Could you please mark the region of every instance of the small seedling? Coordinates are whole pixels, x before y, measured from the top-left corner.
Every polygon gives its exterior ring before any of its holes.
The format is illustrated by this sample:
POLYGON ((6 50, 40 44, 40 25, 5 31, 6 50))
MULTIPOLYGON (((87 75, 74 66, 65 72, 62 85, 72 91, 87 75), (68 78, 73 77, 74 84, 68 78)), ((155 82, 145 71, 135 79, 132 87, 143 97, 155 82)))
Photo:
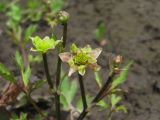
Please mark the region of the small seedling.
POLYGON ((96 43, 98 43, 101 47, 102 45, 102 47, 106 45, 108 41, 106 39, 106 28, 104 23, 102 22, 100 22, 100 24, 99 22, 95 31, 95 35, 96 39, 95 38, 96 43))

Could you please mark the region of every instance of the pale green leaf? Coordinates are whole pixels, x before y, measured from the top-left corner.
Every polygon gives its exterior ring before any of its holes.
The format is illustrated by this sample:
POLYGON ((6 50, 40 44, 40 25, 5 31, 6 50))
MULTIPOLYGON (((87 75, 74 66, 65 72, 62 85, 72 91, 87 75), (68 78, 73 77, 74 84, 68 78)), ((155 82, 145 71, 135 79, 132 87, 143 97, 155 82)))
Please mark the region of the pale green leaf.
POLYGON ((29 79, 31 74, 31 70, 29 66, 28 66, 26 70, 24 71, 26 72, 22 72, 23 82, 26 87, 28 87, 29 79))
POLYGON ((36 30, 36 26, 34 25, 30 25, 25 31, 24 38, 24 42, 27 43, 29 43, 27 42, 31 39, 30 38, 32 35, 36 30))
POLYGON ((99 88, 103 87, 102 86, 102 80, 100 76, 99 72, 95 72, 95 78, 97 85, 98 83, 99 88))
MULTIPOLYGON (((69 104, 70 106, 77 92, 78 86, 77 82, 75 81, 71 81, 68 76, 65 76, 63 79, 63 80, 60 87, 61 92, 62 96, 61 99, 63 100, 61 101, 63 106, 63 109, 68 110, 69 108, 69 104)), ((64 75, 63 71, 62 73, 61 76, 62 74, 61 80, 64 75)))
POLYGON ((64 110, 68 111, 69 109, 69 105, 70 105, 67 100, 66 96, 63 94, 61 94, 60 99, 60 101, 63 106, 63 110, 64 110))
POLYGON ((112 88, 114 88, 123 83, 124 83, 128 74, 130 66, 133 64, 133 61, 132 61, 128 63, 123 69, 119 76, 114 80, 112 84, 112 88))
MULTIPOLYGON (((82 112, 83 108, 83 104, 82 99, 81 97, 77 102, 76 105, 76 109, 80 112, 82 112)), ((88 95, 87 96, 86 94, 86 99, 88 107, 91 103, 92 99, 92 97, 88 95)))
POLYGON ((119 103, 122 98, 121 97, 114 94, 112 94, 111 97, 111 103, 114 108, 118 103, 119 103))
POLYGON ((20 116, 20 120, 27 120, 27 113, 21 113, 20 116))
POLYGON ((46 82, 46 80, 37 80, 37 81, 33 83, 32 88, 34 90, 35 90, 42 87, 46 82))
POLYGON ((100 100, 96 105, 104 109, 108 108, 108 105, 104 100, 100 100))
POLYGON ((76 109, 80 112, 82 112, 83 108, 83 106, 82 99, 79 99, 76 103, 76 109))
POLYGON ((13 24, 17 25, 21 20, 22 18, 22 11, 20 7, 21 6, 19 6, 15 4, 13 4, 10 8, 8 12, 6 14, 9 18, 9 20, 13 22, 13 24))
POLYGON ((117 107, 116 108, 117 113, 118 112, 123 111, 121 112, 127 113, 127 110, 125 106, 121 105, 117 107))
POLYGON ((25 70, 24 69, 23 65, 24 67, 23 62, 23 61, 22 57, 18 51, 16 51, 15 57, 16 63, 20 70, 21 71, 25 70))
POLYGON ((30 54, 29 53, 28 58, 30 63, 40 63, 42 60, 42 55, 38 54, 35 56, 34 56, 30 54))
POLYGON ((76 81, 72 81, 70 84, 70 88, 68 92, 68 96, 67 99, 70 104, 71 104, 71 103, 73 100, 76 94, 78 89, 78 85, 76 81))

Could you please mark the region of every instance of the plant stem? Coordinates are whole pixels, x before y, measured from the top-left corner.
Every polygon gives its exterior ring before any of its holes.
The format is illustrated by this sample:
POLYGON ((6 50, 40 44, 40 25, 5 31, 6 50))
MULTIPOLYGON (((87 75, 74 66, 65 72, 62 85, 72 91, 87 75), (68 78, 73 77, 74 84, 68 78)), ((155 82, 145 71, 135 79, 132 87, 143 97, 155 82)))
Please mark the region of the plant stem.
MULTIPOLYGON (((60 58, 61 57, 58 57, 57 70, 56 75, 57 73, 56 78, 56 88, 55 99, 56 105, 55 103, 56 107, 56 112, 57 120, 61 120, 61 116, 60 101, 59 87, 60 85, 61 71, 61 66, 62 62, 60 58)), ((63 25, 63 43, 61 47, 61 51, 59 51, 60 53, 63 52, 66 44, 67 36, 67 23, 66 23, 64 24, 63 25)))
MULTIPOLYGON (((63 26, 63 48, 65 48, 67 37, 67 28, 68 24, 66 23, 64 23, 63 26)), ((63 51, 62 50, 62 52, 63 52, 63 51)))
POLYGON ((112 116, 113 110, 110 110, 107 116, 107 120, 111 120, 112 116))
POLYGON ((57 120, 61 120, 61 116, 60 103, 60 96, 58 92, 59 90, 60 81, 61 73, 61 60, 58 56, 57 70, 56 81, 56 88, 55 99, 56 105, 55 103, 56 107, 55 105, 56 109, 56 112, 57 120))
POLYGON ((46 117, 45 116, 41 110, 36 104, 35 102, 30 95, 26 97, 28 98, 28 99, 35 109, 42 117, 46 117))
POLYGON ((99 92, 93 100, 92 102, 95 103, 99 102, 99 101, 101 97, 104 93, 105 91, 109 89, 110 85, 113 81, 113 79, 115 75, 113 72, 108 78, 106 82, 99 92))
POLYGON ((79 78, 79 82, 80 86, 81 94, 83 105, 83 110, 86 110, 88 106, 87 105, 86 97, 84 85, 83 80, 83 76, 82 76, 79 74, 78 73, 79 78))
POLYGON ((51 80, 51 78, 49 72, 48 65, 47 56, 45 52, 43 55, 42 53, 44 67, 47 80, 49 86, 52 91, 53 88, 53 84, 51 80))
MULTIPOLYGON (((112 73, 108 78, 106 82, 99 92, 98 93, 94 99, 93 99, 91 103, 94 104, 98 103, 101 99, 101 97, 104 93, 106 91, 108 91, 106 90, 110 88, 110 85, 113 81, 113 79, 115 75, 115 73, 112 73)), ((83 120, 86 115, 87 115, 88 111, 84 109, 77 120, 83 120)))
POLYGON ((15 84, 26 96, 29 101, 33 106, 36 111, 43 117, 45 117, 45 116, 41 110, 36 104, 36 103, 32 98, 30 94, 30 92, 25 91, 24 87, 23 87, 20 85, 16 83, 15 84))

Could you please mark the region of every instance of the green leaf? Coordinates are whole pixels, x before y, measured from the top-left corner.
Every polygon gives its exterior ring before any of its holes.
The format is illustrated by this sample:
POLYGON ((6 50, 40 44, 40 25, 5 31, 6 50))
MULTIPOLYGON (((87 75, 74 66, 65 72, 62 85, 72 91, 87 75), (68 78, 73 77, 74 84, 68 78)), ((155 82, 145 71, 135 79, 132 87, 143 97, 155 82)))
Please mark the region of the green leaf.
POLYGON ((26 70, 24 71, 26 72, 22 72, 22 76, 24 85, 27 87, 28 87, 29 79, 31 74, 31 70, 29 66, 28 66, 26 70))
POLYGON ((27 120, 27 113, 21 113, 20 118, 20 120, 27 120))
POLYGON ((18 115, 14 114, 13 115, 12 113, 11 120, 27 120, 27 113, 21 113, 19 118, 18 115))
POLYGON ((127 113, 127 110, 125 106, 121 105, 115 108, 117 109, 114 109, 118 112, 123 111, 121 112, 127 113))
POLYGON ((99 72, 95 72, 95 79, 100 89, 102 86, 102 80, 100 76, 99 72))
MULTIPOLYGON (((65 76, 65 77, 62 82, 60 87, 61 95, 62 93, 61 98, 62 99, 61 102, 63 106, 64 111, 65 110, 68 110, 70 106, 71 105, 74 98, 77 92, 78 88, 78 86, 77 81, 71 81, 68 76, 65 76)), ((64 76, 64 75, 63 71, 61 75, 64 76)))
POLYGON ((46 82, 46 80, 37 80, 37 81, 33 83, 32 88, 34 90, 35 90, 43 86, 46 82))
POLYGON ((119 103, 122 98, 119 96, 114 95, 116 94, 112 94, 111 97, 111 103, 114 108, 118 103, 119 103))
POLYGON ((53 13, 58 13, 62 8, 64 4, 64 0, 50 0, 51 4, 50 3, 51 7, 53 13))
POLYGON ((98 26, 95 32, 96 38, 96 40, 100 41, 104 39, 105 37, 105 25, 102 21, 98 26))
POLYGON ((124 83, 128 74, 130 66, 133 64, 133 61, 129 62, 124 68, 124 70, 122 70, 122 71, 118 77, 114 80, 112 84, 112 88, 114 88, 123 83, 124 83))
POLYGON ((108 108, 108 105, 104 100, 100 100, 96 105, 104 109, 108 108))
POLYGON ((42 4, 42 2, 38 0, 27 0, 27 5, 28 9, 32 10, 36 10, 36 9, 40 8, 40 7, 42 4))
POLYGON ((67 93, 70 88, 70 81, 69 83, 70 80, 68 76, 65 76, 64 79, 63 76, 64 76, 64 72, 62 70, 61 75, 61 84, 60 89, 62 92, 63 93, 67 93), (62 82, 62 77, 63 79, 63 81, 62 82))
POLYGON ((57 40, 57 37, 55 33, 52 33, 51 38, 55 40, 57 40))
POLYGON ((26 30, 24 36, 24 40, 25 44, 29 42, 28 41, 30 40, 30 38, 32 35, 36 30, 36 25, 30 25, 26 30))
POLYGON ((13 4, 8 12, 6 13, 9 18, 9 20, 13 22, 15 25, 19 24, 22 18, 22 11, 20 7, 21 6, 19 6, 15 4, 13 4))
POLYGON ((30 64, 31 63, 40 63, 42 60, 42 55, 38 54, 39 55, 34 56, 30 54, 28 56, 30 64))
POLYGON ((67 99, 70 104, 73 100, 76 94, 78 89, 78 85, 76 81, 72 81, 70 84, 71 86, 70 87, 70 91, 69 89, 68 93, 69 97, 68 95, 67 99))
POLYGON ((76 109, 80 112, 82 112, 83 108, 83 106, 82 99, 79 99, 76 104, 76 109))
POLYGON ((0 3, 0 12, 4 12, 6 9, 6 5, 4 3, 0 3))
POLYGON ((21 71, 25 70, 24 69, 24 67, 22 66, 24 66, 22 57, 18 51, 16 51, 15 57, 16 63, 20 70, 21 71))
MULTIPOLYGON (((82 112, 83 108, 82 98, 81 98, 77 101, 76 106, 77 110, 80 112, 82 112)), ((86 99, 88 107, 91 103, 92 99, 92 97, 88 95, 87 96, 86 94, 86 99)))
POLYGON ((6 66, 1 63, 0 64, 0 77, 1 75, 4 79, 9 81, 13 83, 16 83, 15 79, 13 75, 8 69, 6 66))
POLYGON ((69 109, 69 105, 70 105, 67 100, 66 96, 63 94, 61 94, 60 99, 60 101, 63 106, 63 110, 64 110, 68 111, 69 109))

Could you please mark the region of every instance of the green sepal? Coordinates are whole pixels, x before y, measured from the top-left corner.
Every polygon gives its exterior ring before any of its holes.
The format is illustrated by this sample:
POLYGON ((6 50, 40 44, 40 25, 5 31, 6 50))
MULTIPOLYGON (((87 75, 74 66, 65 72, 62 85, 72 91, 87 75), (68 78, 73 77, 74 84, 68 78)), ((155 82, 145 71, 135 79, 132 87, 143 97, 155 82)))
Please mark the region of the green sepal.
POLYGON ((78 73, 83 76, 84 76, 85 72, 85 65, 82 65, 78 67, 78 73))
POLYGON ((77 53, 78 49, 78 47, 76 46, 77 45, 73 43, 70 48, 71 53, 77 53))

